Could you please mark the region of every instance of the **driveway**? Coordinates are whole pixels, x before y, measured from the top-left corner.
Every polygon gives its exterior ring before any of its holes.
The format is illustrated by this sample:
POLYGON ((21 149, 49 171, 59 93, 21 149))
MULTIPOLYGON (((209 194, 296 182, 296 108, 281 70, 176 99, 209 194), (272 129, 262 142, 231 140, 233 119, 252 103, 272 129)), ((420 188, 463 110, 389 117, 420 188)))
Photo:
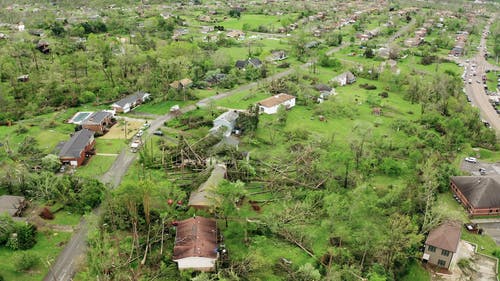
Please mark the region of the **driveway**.
POLYGON ((475 176, 479 176, 481 175, 479 171, 480 167, 481 168, 485 169, 486 173, 485 175, 500 175, 500 163, 487 163, 479 161, 476 163, 471 163, 464 160, 463 159, 460 166, 460 170, 468 172, 472 175, 475 176))

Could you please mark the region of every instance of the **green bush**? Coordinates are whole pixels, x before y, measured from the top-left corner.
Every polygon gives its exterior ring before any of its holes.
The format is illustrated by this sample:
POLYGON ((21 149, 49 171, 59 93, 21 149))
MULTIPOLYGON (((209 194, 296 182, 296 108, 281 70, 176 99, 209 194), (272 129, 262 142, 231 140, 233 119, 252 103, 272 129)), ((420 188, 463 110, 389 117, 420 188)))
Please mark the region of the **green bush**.
POLYGON ((6 215, 0 215, 0 245, 4 245, 8 240, 11 235, 15 230, 15 224, 11 217, 5 214, 6 215))
POLYGON ((16 225, 15 232, 11 234, 9 239, 7 242, 6 246, 13 250, 26 250, 32 248, 36 243, 36 232, 37 234, 36 228, 34 225, 27 223, 23 223, 16 225))
POLYGON ((21 272, 26 271, 35 267, 40 263, 40 259, 38 255, 34 253, 28 252, 21 252, 14 257, 14 262, 15 270, 19 272, 21 272))

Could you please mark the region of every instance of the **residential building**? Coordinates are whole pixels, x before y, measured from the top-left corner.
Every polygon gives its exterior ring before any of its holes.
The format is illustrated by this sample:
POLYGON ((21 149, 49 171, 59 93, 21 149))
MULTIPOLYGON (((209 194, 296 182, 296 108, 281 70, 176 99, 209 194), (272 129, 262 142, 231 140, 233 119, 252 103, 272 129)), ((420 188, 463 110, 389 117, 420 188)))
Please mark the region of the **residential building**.
POLYGON ((94 132, 87 129, 83 129, 73 134, 71 138, 66 142, 59 144, 63 146, 60 148, 59 156, 60 160, 63 165, 70 165, 76 167, 82 165, 86 158, 90 157, 94 152, 95 141, 94 136, 94 132))
POLYGON ((274 114, 278 112, 278 108, 281 106, 286 107, 284 108, 289 109, 295 106, 296 97, 285 93, 282 93, 278 94, 258 102, 259 107, 259 111, 268 114, 274 114))
POLYGON ((476 216, 499 215, 500 211, 500 176, 496 175, 489 176, 457 176, 451 177, 450 185, 452 191, 459 199, 471 216, 476 216))
POLYGON ((0 215, 7 214, 12 217, 19 217, 21 216, 23 211, 26 207, 27 206, 27 202, 23 196, 3 195, 1 196, 0 197, 0 215))
POLYGON ((239 115, 238 111, 234 110, 232 110, 224 113, 217 117, 213 122, 213 126, 210 130, 210 133, 215 134, 221 131, 223 132, 223 136, 227 137, 230 136, 234 129, 235 129, 236 121, 239 115))
POLYGON ((189 200, 188 206, 192 207, 196 209, 207 209, 211 208, 214 204, 214 200, 216 195, 213 192, 216 187, 220 184, 225 177, 227 170, 226 166, 223 164, 216 164, 213 169, 209 178, 203 183, 200 186, 196 191, 191 192, 189 200))
POLYGON ((459 222, 447 221, 430 231, 425 242, 425 248, 423 256, 423 262, 438 266, 439 267, 449 269, 454 257, 458 250, 458 245, 460 240, 461 230, 461 226, 459 222))
POLYGON ((175 81, 169 84, 169 86, 175 89, 180 90, 190 88, 193 82, 192 80, 188 78, 185 78, 177 81, 175 81))
POLYGON ((82 123, 82 127, 86 129, 88 129, 92 131, 96 134, 101 135, 105 134, 114 123, 113 116, 114 116, 112 112, 106 111, 97 111, 99 112, 94 112, 85 119, 82 123))
POLYGON ((130 110, 148 100, 150 96, 150 94, 145 92, 137 92, 124 98, 112 104, 111 106, 115 111, 116 112, 126 113, 130 111, 130 110))
POLYGON ((345 85, 354 83, 356 80, 356 78, 352 72, 348 71, 347 71, 333 78, 332 77, 332 81, 336 82, 341 86, 345 86, 345 85))
POLYGON ((173 261, 177 263, 179 270, 215 271, 216 262, 219 256, 218 233, 217 224, 216 220, 197 216, 195 217, 173 223, 176 229, 176 233, 173 251, 173 261))

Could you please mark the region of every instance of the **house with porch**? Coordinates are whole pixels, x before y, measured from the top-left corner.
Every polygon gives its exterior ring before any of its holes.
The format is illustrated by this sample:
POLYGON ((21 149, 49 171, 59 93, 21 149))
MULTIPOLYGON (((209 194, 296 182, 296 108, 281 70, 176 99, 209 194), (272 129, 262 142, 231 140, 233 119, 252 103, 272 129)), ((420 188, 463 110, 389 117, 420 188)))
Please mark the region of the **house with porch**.
POLYGON ((115 112, 122 113, 126 113, 133 109, 135 107, 143 103, 150 98, 150 94, 145 92, 136 92, 135 94, 129 95, 118 101, 112 104, 111 106, 115 112))

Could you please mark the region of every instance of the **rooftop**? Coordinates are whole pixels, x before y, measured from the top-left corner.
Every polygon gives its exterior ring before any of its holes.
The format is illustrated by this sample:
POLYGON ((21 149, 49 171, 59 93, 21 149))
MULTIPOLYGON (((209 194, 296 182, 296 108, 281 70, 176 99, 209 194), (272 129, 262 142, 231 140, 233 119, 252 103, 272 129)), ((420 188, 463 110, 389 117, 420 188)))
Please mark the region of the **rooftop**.
POLYGON ((457 176, 451 177, 451 180, 474 208, 500 208, 500 175, 493 175, 491 176, 457 176))
POLYGON ((59 157, 75 158, 79 158, 82 151, 87 145, 90 139, 94 136, 94 132, 90 130, 86 129, 82 129, 74 134, 68 141, 64 143, 59 154, 59 157))
POLYGON ((427 245, 431 245, 441 249, 447 250, 454 253, 458 251, 457 250, 458 244, 460 240, 461 231, 461 227, 460 223, 452 221, 447 221, 430 231, 425 243, 427 245))
POLYGON ((173 253, 173 261, 191 257, 203 257, 216 259, 218 255, 217 250, 218 246, 217 241, 217 226, 216 221, 212 219, 197 216, 185 220, 177 222, 175 242, 173 253))
POLYGON ((295 99, 295 96, 290 95, 283 93, 279 93, 281 94, 278 94, 263 100, 259 102, 259 104, 265 107, 272 107, 281 104, 286 101, 290 100, 295 99))

